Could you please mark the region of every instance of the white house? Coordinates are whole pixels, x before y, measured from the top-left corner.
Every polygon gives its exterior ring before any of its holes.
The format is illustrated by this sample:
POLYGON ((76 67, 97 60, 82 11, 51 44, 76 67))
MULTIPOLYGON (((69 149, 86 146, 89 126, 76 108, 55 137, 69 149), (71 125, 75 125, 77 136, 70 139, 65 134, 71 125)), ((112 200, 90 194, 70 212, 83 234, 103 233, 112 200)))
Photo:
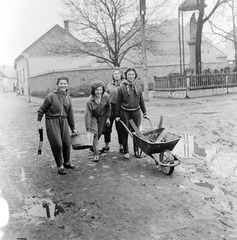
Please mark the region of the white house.
POLYGON ((3 65, 4 66, 0 66, 0 93, 14 91, 14 89, 17 85, 17 75, 15 70, 13 66, 9 66, 3 65))
POLYGON ((56 71, 61 70, 76 69, 88 66, 95 66, 101 65, 96 57, 92 57, 84 54, 80 54, 77 58, 68 58, 64 56, 57 54, 57 50, 60 51, 60 46, 65 43, 78 44, 82 45, 83 43, 73 36, 69 31, 69 25, 67 20, 64 23, 64 28, 63 28, 57 24, 22 52, 15 60, 15 68, 17 72, 19 84, 19 89, 24 91, 24 94, 28 94, 29 89, 28 78, 38 75, 56 71))

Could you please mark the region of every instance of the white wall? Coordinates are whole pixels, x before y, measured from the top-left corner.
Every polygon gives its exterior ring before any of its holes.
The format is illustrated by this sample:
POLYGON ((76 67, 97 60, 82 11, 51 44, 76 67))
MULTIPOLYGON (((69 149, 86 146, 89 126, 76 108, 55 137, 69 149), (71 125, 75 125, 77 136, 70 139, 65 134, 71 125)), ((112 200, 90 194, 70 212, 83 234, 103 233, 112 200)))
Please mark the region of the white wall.
POLYGON ((225 44, 225 51, 227 55, 227 59, 230 60, 234 60, 235 58, 235 54, 234 43, 232 41, 228 40, 227 40, 225 44))
POLYGON ((60 57, 39 57, 29 58, 29 59, 30 76, 34 76, 36 75, 59 70, 77 69, 82 67, 86 67, 90 66, 91 67, 95 66, 96 68, 97 64, 95 58, 93 57, 83 56, 85 57, 79 57, 76 59, 68 59, 60 57))
POLYGON ((20 93, 21 92, 23 88, 24 90, 24 95, 28 95, 28 67, 26 58, 21 58, 17 63, 16 68, 18 80, 19 86, 20 93))

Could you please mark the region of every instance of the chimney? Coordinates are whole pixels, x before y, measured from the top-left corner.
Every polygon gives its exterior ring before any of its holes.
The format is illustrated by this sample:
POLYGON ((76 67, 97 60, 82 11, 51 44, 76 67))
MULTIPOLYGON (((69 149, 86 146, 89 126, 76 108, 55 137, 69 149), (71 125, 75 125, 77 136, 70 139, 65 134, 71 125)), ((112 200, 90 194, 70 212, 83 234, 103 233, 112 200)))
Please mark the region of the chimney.
POLYGON ((69 32, 69 20, 64 20, 64 29, 67 31, 65 32, 69 32))

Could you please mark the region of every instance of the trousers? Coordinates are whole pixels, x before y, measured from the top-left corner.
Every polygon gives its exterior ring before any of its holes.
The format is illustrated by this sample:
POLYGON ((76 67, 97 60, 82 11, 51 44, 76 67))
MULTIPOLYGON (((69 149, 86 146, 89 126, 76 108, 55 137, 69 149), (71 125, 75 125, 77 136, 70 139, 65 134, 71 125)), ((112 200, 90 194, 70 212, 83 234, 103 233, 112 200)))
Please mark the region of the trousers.
POLYGON ((61 167, 64 163, 69 163, 70 159, 71 144, 70 141, 70 134, 69 129, 68 122, 67 118, 64 118, 60 117, 58 118, 54 118, 50 119, 46 118, 46 131, 47 135, 51 148, 57 167, 61 167))
POLYGON ((105 129, 103 135, 104 133, 104 142, 109 143, 111 140, 111 136, 113 124, 114 120, 115 122, 115 127, 117 132, 118 138, 119 145, 120 144, 122 144, 122 133, 121 128, 122 130, 121 123, 119 121, 115 121, 115 114, 116 104, 112 104, 111 102, 111 114, 109 120, 110 118, 110 124, 109 126, 105 126, 105 129))
MULTIPOLYGON (((122 109, 120 109, 120 118, 131 131, 134 132, 134 131, 129 122, 129 121, 131 118, 139 129, 141 122, 141 110, 139 109, 135 111, 126 111, 122 109)), ((122 136, 122 142, 124 150, 124 154, 129 153, 128 140, 128 134, 127 130, 123 127, 122 136)), ((133 142, 134 152, 137 148, 133 142)))
POLYGON ((106 116, 102 116, 98 117, 92 116, 91 121, 91 123, 90 127, 91 131, 94 135, 93 144, 93 150, 96 155, 100 154, 99 153, 98 142, 102 134, 104 126, 105 126, 106 121, 107 117, 106 116))

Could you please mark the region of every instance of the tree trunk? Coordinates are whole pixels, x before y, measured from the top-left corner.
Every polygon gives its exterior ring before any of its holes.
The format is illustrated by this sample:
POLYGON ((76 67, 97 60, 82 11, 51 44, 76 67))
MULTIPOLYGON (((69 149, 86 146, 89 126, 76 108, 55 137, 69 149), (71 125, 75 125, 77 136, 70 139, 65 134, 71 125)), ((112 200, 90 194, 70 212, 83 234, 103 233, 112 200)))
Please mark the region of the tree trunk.
POLYGON ((202 58, 201 51, 202 37, 202 33, 204 21, 203 22, 204 12, 205 2, 206 1, 202 0, 200 4, 198 20, 197 21, 197 25, 196 42, 196 74, 198 75, 202 73, 202 58))
POLYGON ((113 61, 114 67, 120 67, 119 60, 117 56, 116 55, 113 61))

